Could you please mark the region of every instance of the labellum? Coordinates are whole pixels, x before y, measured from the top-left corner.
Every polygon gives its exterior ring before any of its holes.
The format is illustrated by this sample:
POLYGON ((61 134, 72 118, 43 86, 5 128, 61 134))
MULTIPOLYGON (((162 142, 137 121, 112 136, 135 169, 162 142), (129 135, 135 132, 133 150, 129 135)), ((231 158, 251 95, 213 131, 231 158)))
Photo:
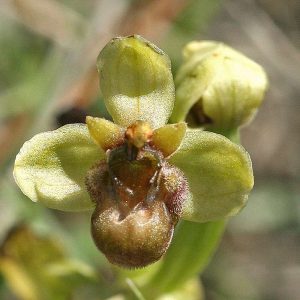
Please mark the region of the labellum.
POLYGON ((112 149, 107 151, 107 161, 103 161, 94 166, 88 173, 86 183, 89 193, 96 204, 96 208, 92 216, 91 229, 95 243, 111 263, 128 268, 136 268, 145 266, 158 260, 166 251, 171 241, 174 230, 182 211, 182 204, 188 193, 187 183, 181 171, 177 168, 168 164, 160 151, 156 149, 152 142, 152 131, 148 122, 138 121, 128 127, 125 133, 124 143, 112 149))

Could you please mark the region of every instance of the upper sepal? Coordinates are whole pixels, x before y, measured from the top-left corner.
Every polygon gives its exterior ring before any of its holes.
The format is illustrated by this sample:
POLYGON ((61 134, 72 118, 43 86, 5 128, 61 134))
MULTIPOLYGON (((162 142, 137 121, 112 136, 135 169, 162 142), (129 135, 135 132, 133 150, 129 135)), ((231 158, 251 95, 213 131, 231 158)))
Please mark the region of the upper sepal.
POLYGON ((187 179, 190 195, 183 205, 183 212, 182 217, 187 220, 202 222, 212 221, 234 215, 245 205, 249 193, 253 186, 253 176, 251 160, 244 148, 232 142, 228 139, 221 135, 196 129, 192 130, 188 130, 182 143, 179 149, 170 157, 169 162, 182 170, 187 179))
POLYGON ((137 120, 141 120, 149 123, 153 129, 160 127, 166 123, 171 113, 174 103, 175 95, 175 91, 173 79, 171 71, 171 64, 169 58, 164 52, 148 41, 137 35, 112 39, 103 49, 100 53, 98 58, 97 65, 100 76, 100 84, 101 88, 107 108, 116 123, 124 127, 128 127, 137 120))
POLYGON ((38 134, 24 144, 16 158, 14 169, 14 177, 16 182, 24 194, 28 196, 34 202, 38 201, 44 203, 48 207, 65 211, 76 211, 89 209, 94 206, 85 188, 85 177, 88 170, 95 162, 104 158, 104 152, 95 144, 90 136, 86 125, 80 124, 70 124, 53 131, 38 134))

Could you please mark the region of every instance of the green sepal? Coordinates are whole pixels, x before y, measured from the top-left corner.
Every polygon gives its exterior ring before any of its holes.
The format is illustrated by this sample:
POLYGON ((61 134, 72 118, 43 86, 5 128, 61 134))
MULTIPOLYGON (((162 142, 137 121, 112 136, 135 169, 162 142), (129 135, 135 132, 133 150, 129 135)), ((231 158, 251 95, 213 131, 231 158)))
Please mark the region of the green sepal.
POLYGON ((111 115, 116 123, 124 127, 129 126, 138 120, 147 121, 153 129, 163 126, 168 120, 174 105, 175 91, 173 79, 171 71, 171 64, 169 58, 164 52, 148 41, 137 35, 112 39, 103 49, 100 53, 98 58, 97 65, 100 76, 100 84, 106 106, 111 115))
POLYGON ((180 168, 184 173, 188 181, 190 192, 189 198, 185 201, 182 217, 187 220, 199 222, 206 222, 220 219, 234 215, 245 205, 249 193, 253 186, 253 176, 251 160, 244 148, 232 142, 228 139, 221 135, 196 129, 192 130, 188 130, 180 147, 169 160, 170 163, 180 168))
POLYGON ((87 192, 85 186, 85 177, 88 169, 92 167, 95 162, 104 158, 104 153, 102 149, 96 145, 90 136, 86 125, 80 124, 70 124, 53 131, 38 134, 24 144, 16 158, 14 169, 14 177, 16 182, 24 194, 30 198, 33 202, 41 202, 48 207, 65 211, 77 211, 91 209, 94 205, 87 192))

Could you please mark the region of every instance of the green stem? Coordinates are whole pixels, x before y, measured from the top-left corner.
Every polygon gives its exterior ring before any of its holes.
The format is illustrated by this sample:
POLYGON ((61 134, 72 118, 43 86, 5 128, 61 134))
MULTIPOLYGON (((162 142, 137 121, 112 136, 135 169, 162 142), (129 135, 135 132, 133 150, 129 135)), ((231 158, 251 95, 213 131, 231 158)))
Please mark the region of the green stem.
POLYGON ((217 247, 225 227, 225 220, 215 222, 201 223, 190 222, 188 221, 183 221, 177 226, 177 230, 171 245, 164 259, 160 268, 148 285, 150 289, 154 287, 160 293, 167 292, 176 289, 188 279, 198 273, 203 271, 217 247))
POLYGON ((218 133, 226 137, 232 141, 233 142, 237 144, 240 144, 240 134, 239 129, 236 129, 232 130, 224 132, 219 132, 215 131, 215 133, 218 133))
MULTIPOLYGON (((218 246, 225 228, 226 222, 224 219, 219 221, 203 223, 198 223, 186 221, 181 221, 178 225, 171 245, 163 259, 159 268, 150 281, 146 285, 144 290, 146 295, 148 294, 153 296, 153 286, 158 294, 164 293, 178 288, 191 277, 201 273, 206 267, 218 246)), ((224 135, 234 142, 239 144, 239 131, 237 130, 219 134, 224 135)))

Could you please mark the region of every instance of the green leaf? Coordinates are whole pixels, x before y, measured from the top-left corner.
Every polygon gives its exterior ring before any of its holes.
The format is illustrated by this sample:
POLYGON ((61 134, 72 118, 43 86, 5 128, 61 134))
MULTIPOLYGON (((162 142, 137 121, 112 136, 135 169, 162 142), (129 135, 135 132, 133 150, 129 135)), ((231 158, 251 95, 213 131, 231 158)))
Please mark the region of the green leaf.
POLYGON ((187 220, 202 222, 212 221, 234 215, 245 205, 249 193, 253 186, 253 177, 251 160, 244 148, 232 142, 221 135, 196 129, 198 130, 188 130, 180 147, 169 160, 171 164, 175 165, 183 171, 188 181, 190 190, 190 195, 184 204, 183 218, 187 220))
POLYGON ((88 170, 96 161, 104 158, 104 152, 95 144, 90 136, 86 125, 80 124, 70 124, 53 131, 38 134, 24 144, 16 158, 14 170, 14 175, 16 182, 24 194, 28 196, 31 200, 35 202, 39 201, 51 208, 67 211, 78 211, 92 208, 93 204, 85 188, 85 176, 88 170))
POLYGON ((164 52, 148 41, 139 36, 135 35, 134 36, 115 38, 108 43, 99 55, 97 64, 100 75, 100 82, 101 88, 107 108, 116 123, 124 127, 128 127, 137 120, 147 121, 151 125, 153 129, 163 126, 169 118, 173 107, 175 96, 175 91, 171 68, 170 60, 164 52))

